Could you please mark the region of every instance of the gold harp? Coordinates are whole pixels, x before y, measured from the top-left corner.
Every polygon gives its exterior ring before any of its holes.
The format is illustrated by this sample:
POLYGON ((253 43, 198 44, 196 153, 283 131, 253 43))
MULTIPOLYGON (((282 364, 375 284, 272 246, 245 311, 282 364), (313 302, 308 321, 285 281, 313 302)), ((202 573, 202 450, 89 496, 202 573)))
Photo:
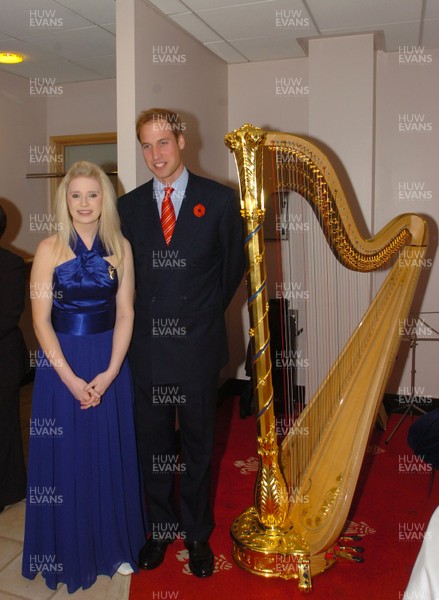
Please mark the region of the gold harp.
MULTIPOLYGON (((308 139, 285 133, 265 131, 247 124, 226 136, 225 143, 234 154, 239 176, 242 215, 246 231, 247 280, 253 379, 257 406, 257 446, 259 465, 255 488, 255 504, 236 518, 231 528, 234 560, 243 568, 257 575, 298 579, 299 590, 309 591, 312 586, 312 577, 328 568, 336 559, 335 546, 347 518, 366 447, 397 352, 427 249, 427 224, 417 215, 405 214, 395 218, 376 235, 365 240, 357 228, 337 175, 323 152, 308 139), (265 202, 271 195, 299 194, 311 212, 338 268, 351 272, 367 273, 391 268, 357 324, 347 337, 326 373, 318 378, 311 397, 306 400, 279 447, 277 439, 273 394, 264 234, 265 202)), ((319 353, 312 360, 319 364, 319 353)))

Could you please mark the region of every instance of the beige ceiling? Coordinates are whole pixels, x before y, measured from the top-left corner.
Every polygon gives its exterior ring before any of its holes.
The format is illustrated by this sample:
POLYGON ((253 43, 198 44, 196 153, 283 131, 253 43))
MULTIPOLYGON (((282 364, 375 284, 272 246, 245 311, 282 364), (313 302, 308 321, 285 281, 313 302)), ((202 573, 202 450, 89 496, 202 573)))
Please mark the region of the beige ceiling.
MULTIPOLYGON (((294 58, 306 56, 308 40, 316 37, 375 32, 376 48, 386 51, 398 51, 401 46, 433 48, 439 47, 439 0, 147 0, 143 0, 175 23, 228 63, 248 62, 294 58)), ((0 11, 0 51, 17 51, 26 57, 25 63, 13 66, 0 65, 0 69, 28 78, 53 78, 58 83, 114 78, 116 74, 115 57, 115 0, 2 0, 0 11)))

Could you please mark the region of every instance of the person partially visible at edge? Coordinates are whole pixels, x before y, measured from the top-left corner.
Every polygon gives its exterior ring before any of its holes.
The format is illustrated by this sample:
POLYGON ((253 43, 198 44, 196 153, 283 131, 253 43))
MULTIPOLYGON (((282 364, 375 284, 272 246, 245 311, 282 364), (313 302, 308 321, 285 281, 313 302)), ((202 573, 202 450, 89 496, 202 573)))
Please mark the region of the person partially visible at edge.
MULTIPOLYGON (((0 513, 6 507, 22 500, 26 494, 26 474, 22 442, 20 415, 20 384, 25 372, 25 361, 29 362, 27 351, 20 328, 18 324, 25 307, 25 264, 22 258, 16 254, 0 247, 0 513)), ((7 219, 5 211, 0 206, 0 239, 3 235, 7 225, 7 219)))
POLYGON ((31 273, 32 309, 35 332, 41 347, 38 353, 32 405, 32 421, 35 425, 29 448, 28 483, 22 574, 31 580, 40 572, 51 590, 60 583, 66 584, 69 593, 91 587, 99 575, 129 574, 136 570, 137 555, 146 538, 143 486, 137 455, 133 411, 132 383, 126 355, 132 335, 133 315, 134 273, 130 244, 122 237, 113 187, 104 172, 95 164, 80 160, 71 167, 58 188, 56 199, 57 233, 39 243, 31 273))
POLYGON ((186 143, 181 122, 177 113, 164 109, 150 109, 139 114, 136 131, 145 163, 153 175, 153 179, 121 197, 118 203, 123 232, 132 245, 136 276, 135 322, 129 357, 134 383, 136 429, 152 532, 139 555, 139 567, 152 570, 161 564, 169 544, 177 536, 184 541, 189 553, 189 568, 198 577, 209 577, 214 571, 214 555, 209 543, 214 524, 210 495, 210 475, 220 368, 228 361, 226 329, 224 313, 241 281, 244 271, 244 249, 238 200, 234 190, 212 180, 201 177, 187 170, 182 160, 186 143), (178 456, 176 444, 176 418, 179 426, 180 451, 178 456), (179 504, 175 496, 177 476, 179 480, 179 504))

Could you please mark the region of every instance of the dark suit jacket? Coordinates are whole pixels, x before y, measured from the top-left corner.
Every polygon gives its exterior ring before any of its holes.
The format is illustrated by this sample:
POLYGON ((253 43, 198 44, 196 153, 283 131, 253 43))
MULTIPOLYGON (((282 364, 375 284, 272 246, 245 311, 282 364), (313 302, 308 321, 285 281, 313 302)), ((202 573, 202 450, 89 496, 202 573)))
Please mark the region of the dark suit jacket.
POLYGON ((190 173, 185 196, 170 245, 166 246, 161 227, 157 203, 153 196, 152 180, 120 198, 119 207, 123 232, 132 245, 136 276, 135 326, 130 354, 130 362, 134 373, 153 384, 185 382, 215 377, 227 360, 227 343, 224 313, 242 278, 244 270, 244 258, 241 220, 237 198, 233 190, 216 182, 190 173))
POLYGON ((25 347, 22 335, 18 325, 25 303, 25 265, 22 258, 6 249, 0 248, 0 371, 1 385, 6 385, 7 381, 13 386, 18 386, 24 370, 25 347))
POLYGON ((23 337, 18 325, 25 303, 25 265, 22 258, 0 247, 0 507, 17 502, 26 496, 26 474, 20 425, 19 403, 20 397, 20 382, 24 374, 26 362, 29 366, 29 359, 23 337))

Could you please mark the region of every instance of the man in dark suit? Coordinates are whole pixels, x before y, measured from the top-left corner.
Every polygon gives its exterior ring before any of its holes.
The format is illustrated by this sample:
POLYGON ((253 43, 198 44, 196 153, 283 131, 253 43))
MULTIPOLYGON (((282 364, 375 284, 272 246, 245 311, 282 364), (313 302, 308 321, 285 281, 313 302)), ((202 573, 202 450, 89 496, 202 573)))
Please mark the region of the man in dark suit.
MULTIPOLYGON (((20 414, 20 383, 24 375, 27 350, 18 324, 25 305, 25 264, 21 257, 3 248, 0 248, 0 512, 8 505, 18 502, 26 497, 26 475, 21 433, 20 414)), ((4 210, 0 206, 0 239, 6 229, 7 219, 4 210)), ((27 355, 27 362, 29 366, 29 359, 27 355)))
POLYGON ((208 541, 214 525, 210 499, 210 466, 213 447, 219 369, 227 362, 227 343, 224 313, 242 278, 244 270, 242 227, 236 195, 232 189, 186 171, 182 157, 185 141, 178 115, 164 109, 151 109, 140 114, 135 127, 145 161, 154 178, 121 198, 118 202, 123 232, 132 245, 136 274, 135 326, 129 357, 134 383, 138 445, 148 503, 152 533, 139 556, 139 567, 154 570, 163 560, 168 544, 177 536, 184 540, 189 553, 189 565, 194 575, 205 578, 213 573, 214 557, 208 541), (176 419, 179 426, 181 455, 176 454, 175 437, 176 419), (175 500, 175 484, 177 478, 179 491, 179 514, 175 500))

